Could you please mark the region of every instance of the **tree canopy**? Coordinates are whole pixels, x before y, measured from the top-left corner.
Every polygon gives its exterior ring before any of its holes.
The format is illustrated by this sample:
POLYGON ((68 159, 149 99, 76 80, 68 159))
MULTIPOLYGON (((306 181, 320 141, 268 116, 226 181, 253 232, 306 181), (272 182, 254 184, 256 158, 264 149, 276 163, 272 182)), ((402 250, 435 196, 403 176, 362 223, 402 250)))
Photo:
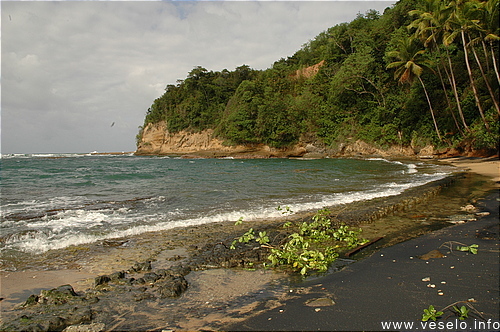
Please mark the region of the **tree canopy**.
POLYGON ((304 133, 330 145, 350 137, 358 138, 382 146, 432 144, 439 146, 453 146, 466 142, 476 148, 498 149, 500 79, 499 72, 499 0, 402 0, 381 14, 373 10, 357 16, 353 21, 333 26, 305 44, 293 55, 278 60, 269 69, 257 71, 244 64, 232 71, 226 69, 216 72, 197 66, 175 85, 167 85, 164 94, 153 102, 146 115, 144 126, 164 120, 170 133, 185 130, 198 131, 210 128, 229 144, 248 144, 263 143, 275 147, 281 147, 296 143, 304 133))

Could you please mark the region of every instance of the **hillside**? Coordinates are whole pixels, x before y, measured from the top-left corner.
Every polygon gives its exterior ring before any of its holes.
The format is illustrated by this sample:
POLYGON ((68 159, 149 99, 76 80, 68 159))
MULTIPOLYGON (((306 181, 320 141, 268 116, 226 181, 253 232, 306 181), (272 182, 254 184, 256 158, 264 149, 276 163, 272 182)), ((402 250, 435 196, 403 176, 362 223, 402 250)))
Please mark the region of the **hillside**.
POLYGON ((185 79, 167 87, 164 94, 153 102, 137 137, 137 154, 164 154, 205 152, 210 156, 243 154, 267 157, 278 156, 376 154, 426 155, 434 153, 493 154, 498 151, 499 131, 499 19, 499 0, 466 0, 445 5, 444 1, 428 0, 402 0, 382 14, 372 11, 359 15, 351 22, 337 25, 321 33, 290 57, 277 60, 270 69, 257 71, 244 64, 234 70, 210 71, 200 66, 195 67, 185 79))

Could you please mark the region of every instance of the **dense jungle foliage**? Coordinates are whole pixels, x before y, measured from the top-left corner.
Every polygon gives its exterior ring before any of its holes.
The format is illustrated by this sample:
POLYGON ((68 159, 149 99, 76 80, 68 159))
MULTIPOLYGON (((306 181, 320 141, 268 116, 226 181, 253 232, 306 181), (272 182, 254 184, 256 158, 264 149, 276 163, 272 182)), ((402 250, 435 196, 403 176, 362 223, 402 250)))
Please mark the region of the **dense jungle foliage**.
POLYGON ((198 66, 189 73, 186 79, 167 86, 163 95, 155 101, 146 114, 144 126, 164 120, 170 133, 185 130, 198 131, 211 128, 229 144, 243 144, 262 143, 275 147, 283 147, 297 142, 302 135, 312 136, 330 146, 350 138, 360 139, 384 147, 391 145, 421 145, 430 143, 440 147, 457 146, 465 143, 477 149, 485 148, 497 149, 499 136, 499 18, 499 0, 402 0, 381 14, 375 11, 360 14, 351 22, 337 25, 321 33, 290 57, 277 61, 268 70, 258 71, 244 65, 230 71, 213 72, 198 66), (309 75, 305 69, 315 65, 318 70, 315 75, 309 75))

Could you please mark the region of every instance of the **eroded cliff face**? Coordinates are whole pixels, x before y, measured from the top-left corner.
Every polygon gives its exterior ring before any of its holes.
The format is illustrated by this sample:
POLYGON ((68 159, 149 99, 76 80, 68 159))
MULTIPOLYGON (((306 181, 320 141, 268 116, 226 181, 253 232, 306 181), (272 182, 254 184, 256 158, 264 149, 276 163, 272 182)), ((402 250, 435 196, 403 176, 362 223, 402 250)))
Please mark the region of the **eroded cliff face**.
POLYGON ((136 155, 183 155, 205 157, 222 157, 255 158, 286 157, 303 156, 307 151, 299 145, 290 148, 282 149, 274 149, 262 144, 244 145, 229 146, 224 144, 224 141, 216 137, 213 130, 209 129, 199 132, 193 132, 183 131, 176 133, 170 133, 166 128, 165 122, 161 122, 156 124, 149 124, 144 128, 141 139, 138 145, 136 155))
POLYGON ((384 157, 409 157, 432 158, 435 152, 432 146, 422 148, 395 146, 385 149, 381 149, 360 140, 352 140, 339 144, 335 147, 326 147, 320 142, 316 141, 310 137, 304 137, 295 145, 290 147, 277 149, 263 144, 241 145, 231 146, 225 145, 223 140, 216 137, 213 130, 209 129, 199 132, 182 131, 177 133, 169 133, 164 122, 149 124, 144 128, 141 139, 137 148, 136 155, 182 155, 190 157, 212 157, 219 158, 224 157, 247 158, 270 158, 274 157, 281 158, 297 157, 310 158, 379 156, 384 157))
POLYGON ((141 139, 138 145, 137 152, 139 154, 183 154, 206 150, 220 150, 225 149, 221 141, 213 136, 213 131, 211 130, 195 133, 191 133, 184 131, 172 134, 167 131, 166 128, 165 122, 162 122, 154 124, 149 124, 144 128, 141 139))

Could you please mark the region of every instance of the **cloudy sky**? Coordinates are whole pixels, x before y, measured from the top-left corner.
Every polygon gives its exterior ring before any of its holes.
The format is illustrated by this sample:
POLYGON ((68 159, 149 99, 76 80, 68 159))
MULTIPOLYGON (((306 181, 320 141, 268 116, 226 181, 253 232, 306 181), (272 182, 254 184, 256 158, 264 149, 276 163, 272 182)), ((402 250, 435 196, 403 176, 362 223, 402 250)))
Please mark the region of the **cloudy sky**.
POLYGON ((265 69, 281 58, 293 55, 302 45, 330 27, 343 22, 349 22, 358 14, 374 8, 380 12, 397 1, 253 1, 222 2, 218 1, 189 2, 185 1, 170 2, 86 1, 37 2, 1 1, 1 153, 41 153, 134 151, 138 126, 142 125, 145 113, 155 99, 163 94, 165 86, 185 77, 197 65, 214 71, 233 70, 244 63, 255 69, 265 69))

